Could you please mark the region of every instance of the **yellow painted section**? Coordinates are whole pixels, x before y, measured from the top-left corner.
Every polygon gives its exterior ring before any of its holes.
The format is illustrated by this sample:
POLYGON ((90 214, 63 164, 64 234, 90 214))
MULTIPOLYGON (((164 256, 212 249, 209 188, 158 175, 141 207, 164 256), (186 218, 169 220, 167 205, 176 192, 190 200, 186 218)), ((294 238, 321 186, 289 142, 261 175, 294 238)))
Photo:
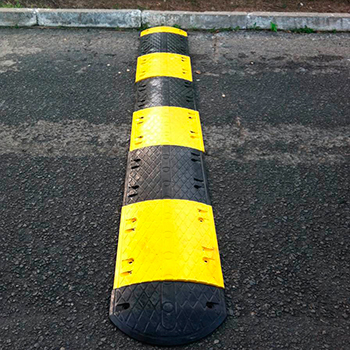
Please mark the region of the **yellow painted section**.
POLYGON ((136 78, 136 82, 153 77, 164 76, 172 77, 192 81, 191 61, 189 56, 171 53, 163 53, 153 53, 145 55, 138 57, 137 63, 136 78))
POLYGON ((122 207, 115 276, 114 289, 137 283, 166 280, 195 282, 212 285, 223 288, 224 286, 213 214, 211 206, 194 201, 169 199, 144 201, 122 207))
POLYGON ((178 107, 158 106, 144 109, 134 112, 133 117, 130 145, 130 151, 140 148, 159 145, 173 145, 187 147, 197 149, 204 152, 204 146, 200 121, 199 113, 194 110, 178 107))
POLYGON ((159 26, 161 27, 155 27, 147 29, 141 32, 140 35, 141 37, 147 35, 155 33, 162 33, 160 32, 171 33, 181 35, 187 37, 187 32, 184 31, 180 29, 173 27, 163 26, 159 26))

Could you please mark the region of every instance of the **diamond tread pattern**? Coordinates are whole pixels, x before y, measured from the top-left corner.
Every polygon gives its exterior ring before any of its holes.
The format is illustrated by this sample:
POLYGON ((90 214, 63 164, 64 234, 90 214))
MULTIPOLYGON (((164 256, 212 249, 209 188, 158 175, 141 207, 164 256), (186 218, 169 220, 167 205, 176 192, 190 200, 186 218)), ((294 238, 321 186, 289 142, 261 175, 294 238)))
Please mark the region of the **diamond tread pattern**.
POLYGON ((142 55, 159 52, 163 52, 174 53, 184 55, 189 55, 188 38, 184 36, 176 34, 171 33, 159 32, 160 33, 155 33, 144 36, 141 37, 140 55, 142 55))
POLYGON ((161 145, 172 145, 193 148, 204 152, 204 145, 201 127, 200 118, 198 111, 178 107, 160 106, 140 110, 133 113, 132 127, 130 141, 130 151, 146 147, 161 145))
POLYGON ((195 283, 172 281, 165 282, 153 282, 136 284, 112 290, 110 313, 111 321, 124 332, 135 339, 157 345, 176 345, 188 343, 200 339, 213 331, 224 321, 226 314, 224 290, 213 286, 195 283))
POLYGON ((196 110, 194 91, 192 82, 186 80, 169 77, 156 77, 142 80, 136 84, 136 96, 135 111, 142 109, 159 106, 173 106, 196 110))
POLYGON ((184 147, 172 146, 154 146, 139 149, 129 152, 127 167, 123 205, 126 205, 142 201, 158 199, 185 199, 210 204, 206 172, 204 166, 203 153, 197 150, 184 147))
POLYGON ((120 225, 114 283, 114 288, 125 286, 138 283, 170 280, 202 283, 224 288, 218 245, 216 234, 212 207, 206 204, 193 201, 173 199, 163 199, 138 202, 122 207, 120 225))
POLYGON ((192 75, 191 60, 189 56, 165 52, 152 53, 138 57, 137 62, 136 77, 135 82, 154 77, 161 76, 165 76, 183 79, 190 81, 192 81, 192 75))

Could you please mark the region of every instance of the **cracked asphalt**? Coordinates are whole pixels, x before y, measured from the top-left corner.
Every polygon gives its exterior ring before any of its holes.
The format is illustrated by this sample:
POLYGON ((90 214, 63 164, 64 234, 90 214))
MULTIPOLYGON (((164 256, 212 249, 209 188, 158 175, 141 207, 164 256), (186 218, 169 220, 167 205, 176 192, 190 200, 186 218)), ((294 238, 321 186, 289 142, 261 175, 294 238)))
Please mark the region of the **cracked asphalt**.
MULTIPOLYGON (((349 236, 350 70, 350 34, 301 34, 258 32, 201 33, 190 32, 190 47, 197 95, 207 153, 206 160, 226 289, 228 317, 224 324, 210 336, 183 349, 266 349, 348 350, 350 342, 350 240, 349 236)), ((138 46, 137 31, 37 29, 3 29, 0 35, 0 349, 149 349, 154 348, 128 338, 109 322, 108 311, 114 271, 119 220, 134 99, 134 79, 138 46)))

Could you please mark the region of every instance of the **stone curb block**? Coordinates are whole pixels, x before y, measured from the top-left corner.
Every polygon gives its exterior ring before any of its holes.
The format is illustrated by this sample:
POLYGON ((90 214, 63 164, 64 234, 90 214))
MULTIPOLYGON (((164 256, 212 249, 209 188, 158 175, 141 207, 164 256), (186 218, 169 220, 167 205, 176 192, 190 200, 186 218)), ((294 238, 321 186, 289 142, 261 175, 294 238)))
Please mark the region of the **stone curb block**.
POLYGON ((320 31, 350 31, 350 14, 342 13, 296 13, 266 12, 197 12, 175 11, 142 11, 142 21, 143 25, 154 26, 166 24, 167 25, 178 25, 184 29, 217 29, 234 28, 239 27, 243 29, 258 27, 261 29, 271 29, 271 22, 275 23, 280 30, 288 30, 308 27, 320 31))
POLYGON ((37 20, 36 13, 34 9, 21 9, 7 8, 4 8, 0 9, 0 27, 3 26, 8 26, 12 27, 21 26, 19 27, 26 26, 33 26, 37 24, 37 20))
POLYGON ((277 24, 277 28, 281 30, 290 30, 308 27, 318 31, 350 31, 350 14, 307 13, 286 13, 272 12, 268 13, 260 12, 247 13, 247 28, 249 28, 257 26, 263 29, 270 29, 271 25, 271 22, 277 24))
POLYGON ((56 10, 42 9, 37 9, 38 25, 42 26, 57 27, 55 26, 70 27, 90 27, 113 28, 119 27, 120 28, 137 28, 141 27, 141 10, 81 10, 67 9, 69 10, 61 9, 56 10))
POLYGON ((209 29, 218 28, 234 28, 238 26, 241 28, 246 28, 246 22, 247 12, 198 12, 176 11, 142 11, 142 23, 149 26, 168 25, 172 26, 177 25, 184 29, 209 29))

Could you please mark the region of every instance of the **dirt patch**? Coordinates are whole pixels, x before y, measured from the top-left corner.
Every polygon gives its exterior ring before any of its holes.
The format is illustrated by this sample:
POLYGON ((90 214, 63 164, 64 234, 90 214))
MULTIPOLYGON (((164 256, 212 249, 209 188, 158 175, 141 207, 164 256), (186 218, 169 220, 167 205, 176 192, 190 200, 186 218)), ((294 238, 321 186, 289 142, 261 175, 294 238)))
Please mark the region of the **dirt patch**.
POLYGON ((174 10, 197 11, 278 11, 289 12, 293 11, 306 12, 335 12, 350 13, 350 0, 223 0, 219 1, 215 0, 123 0, 7 0, 5 1, 0 1, 0 5, 10 4, 20 7, 36 7, 63 8, 124 9, 128 8, 146 10, 174 10))

